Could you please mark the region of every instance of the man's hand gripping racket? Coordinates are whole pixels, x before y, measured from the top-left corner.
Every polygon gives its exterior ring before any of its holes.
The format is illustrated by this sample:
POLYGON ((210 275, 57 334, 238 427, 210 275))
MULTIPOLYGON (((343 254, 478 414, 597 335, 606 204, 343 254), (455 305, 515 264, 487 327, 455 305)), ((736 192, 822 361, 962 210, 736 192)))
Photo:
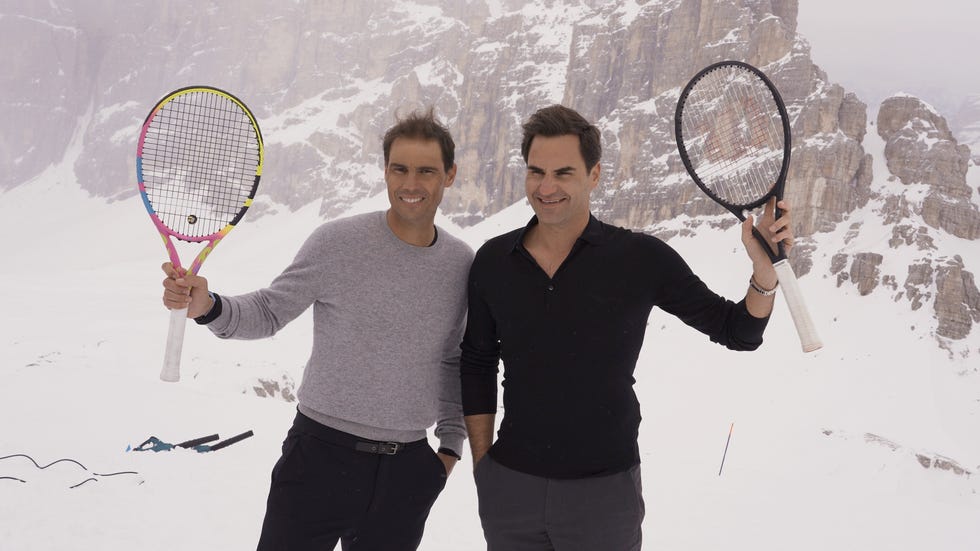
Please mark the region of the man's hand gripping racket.
MULTIPOLYGON (((153 107, 143 124, 138 142, 136 165, 138 185, 144 204, 168 251, 174 276, 196 275, 204 261, 220 240, 234 228, 252 203, 262 172, 264 149, 260 130, 254 116, 243 103, 231 94, 213 87, 196 86, 179 89, 168 94, 153 107), (182 267, 172 238, 193 243, 207 243, 187 269, 182 267)), ((185 325, 188 314, 186 307, 172 310, 161 380, 173 382, 179 380, 179 367, 185 325)))
MULTIPOLYGON (((694 181, 709 197, 744 221, 744 212, 757 208, 773 198, 782 199, 790 160, 791 134, 786 108, 776 88, 762 72, 748 64, 736 61, 724 61, 710 65, 694 76, 681 92, 675 115, 675 137, 682 161, 694 181)), ((786 257, 784 245, 780 241, 775 252, 757 230, 753 229, 753 234, 772 261, 804 351, 809 352, 819 349, 822 345, 804 301, 795 275, 786 257)), ((780 215, 778 207, 774 215, 778 219, 780 215)))

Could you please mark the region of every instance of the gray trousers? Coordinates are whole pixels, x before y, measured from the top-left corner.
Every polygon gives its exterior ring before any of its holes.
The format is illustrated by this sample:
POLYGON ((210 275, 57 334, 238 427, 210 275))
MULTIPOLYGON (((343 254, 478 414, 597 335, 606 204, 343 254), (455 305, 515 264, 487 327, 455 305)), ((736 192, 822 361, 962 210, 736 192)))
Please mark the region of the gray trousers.
POLYGON ((621 473, 600 477, 568 480, 537 477, 507 468, 486 455, 478 464, 474 473, 479 501, 479 511, 488 551, 639 551, 641 547, 641 525, 644 513, 639 465, 621 473))

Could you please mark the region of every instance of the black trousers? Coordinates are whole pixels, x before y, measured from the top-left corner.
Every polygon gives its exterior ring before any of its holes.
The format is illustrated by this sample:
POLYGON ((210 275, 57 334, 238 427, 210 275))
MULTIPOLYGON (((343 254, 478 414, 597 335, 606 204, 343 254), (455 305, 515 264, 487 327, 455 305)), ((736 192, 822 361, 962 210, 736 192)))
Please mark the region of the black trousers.
POLYGON ((447 477, 443 464, 425 440, 411 443, 394 455, 375 454, 354 449, 357 442, 370 442, 350 434, 324 426, 299 413, 283 444, 282 456, 274 467, 263 527, 258 547, 258 551, 331 551, 339 540, 344 551, 402 551, 418 549, 430 508, 445 485, 447 477))

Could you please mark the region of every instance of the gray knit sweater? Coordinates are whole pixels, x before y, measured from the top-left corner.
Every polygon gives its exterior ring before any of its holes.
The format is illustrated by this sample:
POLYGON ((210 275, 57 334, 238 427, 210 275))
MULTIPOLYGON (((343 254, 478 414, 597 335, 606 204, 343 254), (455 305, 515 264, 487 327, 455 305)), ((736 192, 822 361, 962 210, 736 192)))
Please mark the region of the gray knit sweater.
POLYGON ((298 394, 300 411, 322 424, 372 440, 408 442, 425 437, 427 428, 436 423, 435 434, 444 446, 460 454, 465 433, 460 403, 459 346, 465 321, 467 276, 473 253, 468 246, 441 229, 432 247, 416 247, 399 240, 388 227, 384 212, 373 212, 323 224, 308 238, 291 265, 266 288, 242 296, 223 297, 221 314, 207 326, 220 338, 253 339, 271 336, 313 304, 314 308, 314 343, 298 394))

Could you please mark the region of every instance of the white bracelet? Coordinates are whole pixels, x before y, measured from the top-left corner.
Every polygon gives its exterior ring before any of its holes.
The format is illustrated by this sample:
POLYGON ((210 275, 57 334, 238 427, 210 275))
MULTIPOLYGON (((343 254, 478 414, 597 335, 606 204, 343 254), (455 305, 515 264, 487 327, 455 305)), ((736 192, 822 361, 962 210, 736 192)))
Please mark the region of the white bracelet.
POLYGON ((774 295, 778 286, 778 279, 774 288, 767 290, 762 288, 756 281, 753 273, 750 277, 749 284, 752 289, 761 295, 766 297, 774 295))

